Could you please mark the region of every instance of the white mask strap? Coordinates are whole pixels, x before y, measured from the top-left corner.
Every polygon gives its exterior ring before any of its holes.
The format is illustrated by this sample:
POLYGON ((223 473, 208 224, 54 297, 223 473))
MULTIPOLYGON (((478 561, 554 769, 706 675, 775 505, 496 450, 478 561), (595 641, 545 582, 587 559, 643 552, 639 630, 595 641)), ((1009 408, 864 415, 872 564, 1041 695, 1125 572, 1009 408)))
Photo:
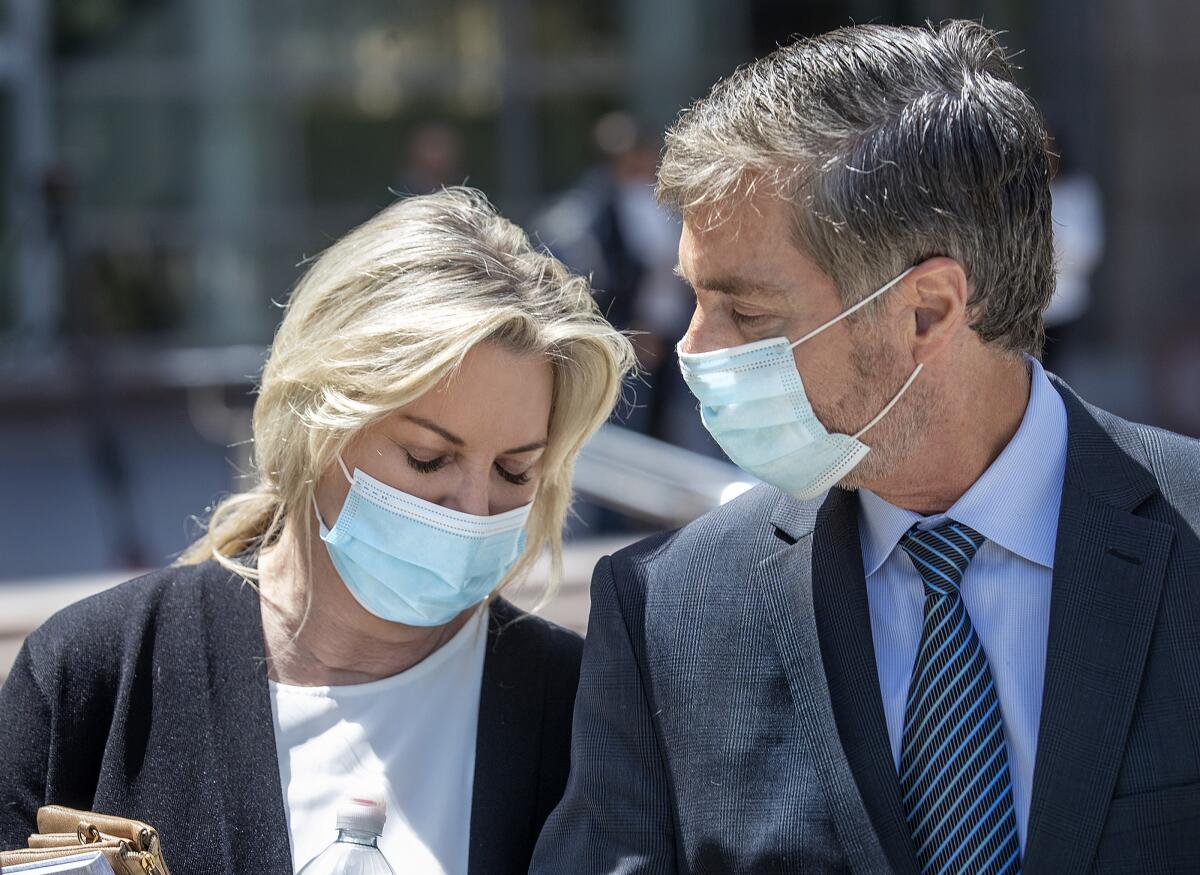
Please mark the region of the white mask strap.
POLYGON ((891 410, 913 383, 923 368, 924 363, 919 363, 910 376, 904 384, 877 416, 855 434, 852 436, 855 440, 859 439, 861 436, 874 426, 891 410))
POLYGON ((864 299, 790 344, 792 349, 854 313, 867 305, 897 284, 915 268, 915 266, 907 269, 880 288, 864 299))
MULTIPOLYGON (((336 458, 339 465, 344 475, 352 486, 354 481, 352 475, 348 469, 339 453, 336 458)), ((322 518, 314 493, 312 497, 312 503, 318 521, 322 527, 328 529, 322 518)))
POLYGON ((312 496, 312 504, 319 526, 327 531, 329 531, 322 517, 314 493, 312 496))

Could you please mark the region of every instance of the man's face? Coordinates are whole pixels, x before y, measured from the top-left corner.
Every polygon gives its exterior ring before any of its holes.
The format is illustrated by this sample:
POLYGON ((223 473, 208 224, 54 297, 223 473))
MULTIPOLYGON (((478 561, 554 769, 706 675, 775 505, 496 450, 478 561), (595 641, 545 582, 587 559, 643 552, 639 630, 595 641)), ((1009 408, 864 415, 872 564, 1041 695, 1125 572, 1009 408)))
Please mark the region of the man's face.
MULTIPOLYGON (((791 231, 790 204, 776 197, 759 197, 747 202, 711 228, 703 214, 685 221, 679 248, 679 272, 695 291, 696 307, 680 349, 685 353, 700 353, 782 336, 795 341, 845 310, 834 281, 796 247, 791 231)), ((831 433, 855 434, 882 409, 912 371, 911 355, 906 360, 898 308, 890 307, 885 295, 884 314, 877 322, 851 315, 795 348, 792 354, 817 417, 831 433)), ((885 474, 911 445, 917 412, 908 396, 863 439, 874 450, 842 485, 855 487, 885 474)), ((909 394, 919 399, 918 385, 909 394)))

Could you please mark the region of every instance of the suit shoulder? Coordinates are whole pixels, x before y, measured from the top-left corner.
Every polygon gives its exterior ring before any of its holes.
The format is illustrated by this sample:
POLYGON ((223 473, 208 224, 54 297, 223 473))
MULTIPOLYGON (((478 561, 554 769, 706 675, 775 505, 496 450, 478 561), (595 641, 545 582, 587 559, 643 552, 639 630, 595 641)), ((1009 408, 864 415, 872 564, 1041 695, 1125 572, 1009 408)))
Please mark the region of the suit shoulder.
POLYGON ((680 563, 704 556, 719 560, 713 569, 727 567, 729 560, 739 561, 761 553, 768 547, 762 542, 775 540, 775 528, 780 528, 791 541, 811 533, 825 496, 807 501, 796 499, 767 484, 760 484, 678 529, 649 536, 612 555, 611 559, 614 575, 620 577, 630 572, 661 567, 678 568, 680 563))
POLYGON ((1160 483, 1166 478, 1178 475, 1194 479, 1200 475, 1200 440, 1154 426, 1128 420, 1110 411, 1092 404, 1078 396, 1071 387, 1056 377, 1054 382, 1068 408, 1068 417, 1078 419, 1080 411, 1095 422, 1111 440, 1153 474, 1160 483))
POLYGON ((823 497, 804 503, 768 485, 760 485, 676 530, 653 535, 613 554, 597 573, 606 575, 627 618, 637 615, 650 603, 667 604, 706 588, 714 582, 744 579, 751 573, 753 563, 779 547, 811 532, 823 497))
POLYGON ((1194 486, 1200 479, 1200 440, 1161 428, 1143 424, 1131 423, 1131 427, 1135 429, 1148 456, 1155 474, 1161 480, 1168 478, 1185 482, 1194 486))
MULTIPOLYGON (((1165 514, 1168 522, 1177 525, 1181 522, 1200 534, 1200 440, 1157 427, 1127 420, 1113 413, 1083 401, 1064 384, 1060 388, 1069 413, 1083 411, 1098 425, 1106 439, 1112 442, 1140 473, 1136 476, 1152 483, 1159 497, 1157 509, 1147 511, 1152 515, 1165 514)), ((1093 447, 1091 457, 1096 458, 1093 447)))
POLYGON ((1127 420, 1109 412, 1088 406, 1109 434, 1149 472, 1168 501, 1181 510, 1200 511, 1200 440, 1159 427, 1127 420))
POLYGON ((728 542, 743 545, 750 533, 762 530, 769 522, 772 512, 782 504, 794 502, 773 487, 761 484, 717 507, 678 529, 661 532, 648 536, 613 554, 611 558, 614 566, 642 565, 659 560, 669 561, 681 554, 690 553, 699 542, 728 542))
POLYGON ((1136 424, 1132 426, 1138 434, 1149 468, 1157 483, 1159 491, 1178 519, 1189 526, 1193 532, 1200 534, 1200 440, 1159 428, 1145 425, 1136 424))

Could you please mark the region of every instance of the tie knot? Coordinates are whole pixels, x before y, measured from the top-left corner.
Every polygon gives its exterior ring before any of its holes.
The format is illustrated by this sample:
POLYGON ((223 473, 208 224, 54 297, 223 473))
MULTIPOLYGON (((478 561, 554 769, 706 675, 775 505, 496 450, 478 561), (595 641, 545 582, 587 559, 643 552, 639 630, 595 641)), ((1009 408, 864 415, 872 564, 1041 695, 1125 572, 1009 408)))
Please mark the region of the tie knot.
POLYGON ((909 555, 924 581, 927 595, 957 593, 966 569, 985 539, 981 534, 963 524, 948 520, 932 529, 922 530, 915 525, 902 536, 900 546, 909 555))

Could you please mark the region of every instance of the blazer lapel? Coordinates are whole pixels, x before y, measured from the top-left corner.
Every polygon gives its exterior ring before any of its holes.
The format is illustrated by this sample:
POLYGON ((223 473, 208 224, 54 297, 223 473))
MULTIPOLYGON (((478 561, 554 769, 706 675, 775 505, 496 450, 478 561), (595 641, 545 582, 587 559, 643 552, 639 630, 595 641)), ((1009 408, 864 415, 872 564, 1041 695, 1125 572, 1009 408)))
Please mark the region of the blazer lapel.
MULTIPOLYGON (((798 726, 813 757, 841 844, 854 871, 871 873, 889 870, 889 859, 876 834, 841 743, 822 662, 822 648, 814 612, 814 579, 831 571, 825 555, 830 548, 822 541, 830 536, 820 524, 815 536, 810 532, 760 561, 752 575, 752 583, 763 595, 798 715, 798 726)), ((813 505, 802 505, 784 496, 773 521, 789 541, 794 538, 805 509, 813 505)), ((845 496, 835 489, 826 502, 836 509, 845 496)), ((861 583, 861 558, 855 561, 861 583)), ((839 676, 837 686, 845 680, 839 676)))
POLYGON ((498 875, 511 871, 510 861, 530 858, 536 838, 538 754, 543 706, 543 684, 529 681, 543 676, 536 665, 529 665, 519 652, 505 644, 504 625, 516 616, 516 610, 500 599, 492 604, 480 699, 470 826, 468 875, 498 875))
POLYGON ((1087 871, 1095 852, 1113 793, 1155 619, 1167 556, 1174 533, 1171 528, 1131 512, 1158 488, 1151 474, 1122 449, 1076 396, 1059 383, 1068 411, 1068 455, 1055 555, 1043 701, 1023 871, 1028 875, 1087 871))
POLYGON ((893 872, 916 874, 919 870, 911 836, 906 823, 881 700, 857 524, 857 501, 851 494, 834 489, 820 513, 814 538, 812 568, 812 594, 820 645, 833 710, 846 758, 893 872))
POLYGON ((213 822, 222 826, 229 850, 228 871, 261 873, 265 875, 291 875, 293 870, 288 826, 285 812, 264 653, 260 604, 254 588, 218 568, 212 585, 204 593, 204 622, 208 643, 208 690, 212 729, 214 767, 223 787, 224 811, 211 813, 213 822))

